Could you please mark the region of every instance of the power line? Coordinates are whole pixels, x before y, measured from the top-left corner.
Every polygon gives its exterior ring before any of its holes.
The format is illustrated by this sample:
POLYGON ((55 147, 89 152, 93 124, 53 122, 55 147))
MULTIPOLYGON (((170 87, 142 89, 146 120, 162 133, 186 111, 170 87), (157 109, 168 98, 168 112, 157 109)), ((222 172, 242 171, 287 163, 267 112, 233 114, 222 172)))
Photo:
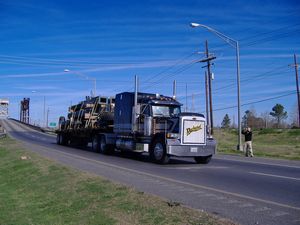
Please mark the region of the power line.
MULTIPOLYGON (((266 78, 266 76, 272 75, 272 76, 285 74, 289 72, 290 71, 285 71, 287 70, 285 67, 285 70, 281 72, 279 71, 278 71, 275 73, 271 73, 273 70, 270 71, 256 76, 242 79, 241 82, 247 82, 246 85, 247 84, 252 83, 246 81, 251 81, 255 82, 262 79, 266 78)), ((230 89, 236 85, 237 84, 229 84, 218 88, 213 91, 215 93, 221 90, 230 89)))
MULTIPOLYGON (((263 102, 272 100, 277 99, 288 96, 296 94, 295 93, 295 91, 291 91, 293 92, 289 92, 289 93, 277 96, 264 99, 256 101, 245 103, 240 106, 245 106, 249 105, 263 102)), ((237 106, 235 105, 233 106, 232 106, 221 108, 216 109, 213 111, 220 111, 228 109, 237 108, 237 106)))
POLYGON ((153 83, 152 84, 151 86, 149 85, 143 88, 145 89, 149 89, 149 88, 157 85, 161 83, 160 82, 168 78, 174 77, 175 76, 191 68, 191 66, 198 62, 198 59, 197 61, 193 61, 188 64, 187 64, 182 67, 181 67, 172 73, 168 74, 166 74, 163 76, 158 80, 153 83))
POLYGON ((172 65, 158 73, 154 75, 151 75, 150 78, 149 78, 145 81, 143 82, 147 82, 154 79, 159 76, 169 71, 174 68, 182 62, 193 55, 195 54, 193 53, 191 53, 187 55, 177 61, 172 65))
MULTIPOLYGON (((254 76, 247 78, 245 78, 241 79, 241 82, 253 81, 253 82, 258 80, 263 79, 267 76, 272 75, 281 75, 283 74, 283 70, 281 73, 280 71, 284 69, 284 71, 287 70, 286 72, 290 72, 288 71, 290 70, 286 69, 286 66, 280 66, 273 69, 271 70, 254 76), (276 72, 276 73, 273 72, 277 71, 276 72)), ((237 84, 233 83, 218 88, 213 90, 213 93, 217 93, 219 91, 223 90, 230 89, 236 85, 237 84)), ((202 93, 197 93, 193 95, 196 96, 202 95, 200 94, 202 93)), ((246 83, 249 84, 250 82, 246 83)), ((190 96, 189 96, 187 97, 192 97, 190 96)))
MULTIPOLYGON (((254 45, 258 43, 264 43, 263 40, 263 39, 267 39, 268 41, 271 37, 271 40, 276 40, 276 36, 283 35, 277 33, 282 30, 286 30, 291 28, 298 27, 300 24, 300 23, 297 23, 297 24, 281 27, 280 28, 265 32, 260 33, 252 36, 247 36, 243 38, 239 39, 239 43, 240 42, 242 47, 245 46, 250 46, 254 45), (278 35, 266 37, 262 38, 262 36, 273 34, 274 33, 278 35), (248 43, 243 43, 244 41, 248 41, 248 43), (255 40, 256 37, 259 37, 259 39, 255 40), (253 39, 255 39, 252 41, 249 40, 253 39)), ((221 44, 216 46, 211 50, 214 51, 216 51, 214 52, 221 50, 225 47, 230 47, 226 44, 221 44)), ((294 30, 283 33, 285 35, 287 35, 291 33, 297 32, 300 30, 298 29, 296 30, 294 30)), ((277 37, 277 39, 279 38, 281 37, 277 37)))
MULTIPOLYGON (((157 80, 152 82, 151 85, 144 86, 143 89, 144 90, 149 89, 151 87, 158 85, 163 80, 168 78, 166 77, 169 77, 177 75, 190 68, 190 66, 196 63, 198 61, 193 61, 180 67, 175 71, 174 72, 165 74, 160 78, 157 80)), ((146 79, 146 83, 151 83, 148 81, 152 79, 148 79, 147 81, 146 79)), ((127 90, 128 91, 132 90, 132 88, 127 90)), ((164 73, 162 73, 158 74, 161 75, 164 73)), ((171 67, 175 67, 173 66, 175 65, 171 66, 171 67)), ((120 90, 116 90, 114 91, 118 91, 120 90)), ((156 77, 158 77, 157 75, 156 77)))

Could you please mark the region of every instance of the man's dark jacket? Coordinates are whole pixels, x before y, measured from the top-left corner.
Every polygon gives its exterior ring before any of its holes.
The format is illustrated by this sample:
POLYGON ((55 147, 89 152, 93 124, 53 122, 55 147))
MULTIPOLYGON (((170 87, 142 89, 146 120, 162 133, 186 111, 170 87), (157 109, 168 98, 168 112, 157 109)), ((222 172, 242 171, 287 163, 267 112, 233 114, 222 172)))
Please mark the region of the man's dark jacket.
POLYGON ((252 131, 242 131, 242 134, 245 135, 245 141, 252 141, 252 131))

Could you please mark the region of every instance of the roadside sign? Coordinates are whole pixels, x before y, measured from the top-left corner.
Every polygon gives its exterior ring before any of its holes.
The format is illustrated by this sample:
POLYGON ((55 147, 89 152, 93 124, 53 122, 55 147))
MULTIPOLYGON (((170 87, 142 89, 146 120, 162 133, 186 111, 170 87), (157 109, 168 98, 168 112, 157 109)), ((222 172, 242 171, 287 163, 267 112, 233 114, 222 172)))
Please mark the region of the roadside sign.
POLYGON ((56 122, 50 122, 49 125, 49 127, 56 127, 56 122))

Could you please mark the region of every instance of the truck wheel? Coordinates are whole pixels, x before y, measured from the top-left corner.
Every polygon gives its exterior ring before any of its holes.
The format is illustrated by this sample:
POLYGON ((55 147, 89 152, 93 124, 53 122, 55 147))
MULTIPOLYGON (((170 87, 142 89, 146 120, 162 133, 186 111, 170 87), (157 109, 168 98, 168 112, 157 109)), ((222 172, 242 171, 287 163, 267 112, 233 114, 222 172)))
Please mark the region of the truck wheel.
POLYGON ((111 145, 106 144, 106 141, 105 136, 102 135, 100 138, 100 145, 99 147, 100 153, 105 154, 112 154, 114 150, 114 147, 111 145))
POLYGON ((194 158, 196 162, 196 163, 201 164, 207 164, 211 161, 212 155, 208 155, 210 156, 204 156, 194 157, 194 158))
POLYGON ((94 152, 98 152, 99 150, 99 138, 96 134, 92 139, 92 149, 94 152))
POLYGON ((57 134, 56 139, 56 144, 61 145, 61 134, 57 134))
POLYGON ((151 160, 155 162, 155 163, 164 164, 168 163, 169 159, 169 157, 167 154, 166 149, 166 145, 163 139, 162 138, 158 138, 156 139, 155 139, 151 146, 150 151, 150 156, 151 160))
POLYGON ((68 144, 68 140, 67 136, 62 134, 60 140, 61 145, 67 145, 68 144))
POLYGON ((81 139, 79 139, 78 142, 78 146, 81 147, 87 147, 88 143, 88 141, 87 141, 83 138, 81 139))

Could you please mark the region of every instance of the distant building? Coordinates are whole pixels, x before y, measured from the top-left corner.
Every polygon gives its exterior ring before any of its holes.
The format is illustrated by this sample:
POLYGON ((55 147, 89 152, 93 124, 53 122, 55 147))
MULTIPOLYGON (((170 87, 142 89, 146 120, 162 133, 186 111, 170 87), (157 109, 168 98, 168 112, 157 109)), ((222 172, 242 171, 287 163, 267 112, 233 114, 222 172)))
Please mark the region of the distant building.
POLYGON ((9 100, 7 99, 0 99, 0 118, 7 118, 9 116, 8 113, 9 100))

